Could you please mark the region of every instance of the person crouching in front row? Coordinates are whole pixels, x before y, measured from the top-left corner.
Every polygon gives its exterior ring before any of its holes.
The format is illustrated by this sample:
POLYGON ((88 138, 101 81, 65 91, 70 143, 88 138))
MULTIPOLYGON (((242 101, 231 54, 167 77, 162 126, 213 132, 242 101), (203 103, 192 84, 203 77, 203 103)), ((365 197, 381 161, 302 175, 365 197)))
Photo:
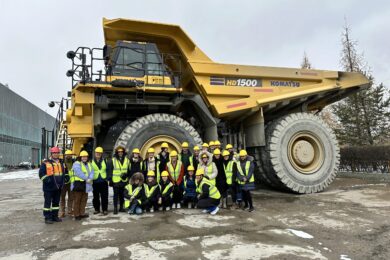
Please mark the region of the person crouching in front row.
POLYGON ((147 178, 146 183, 143 184, 144 193, 145 195, 143 203, 143 207, 145 211, 149 211, 152 213, 155 211, 157 211, 162 202, 160 188, 156 180, 156 177, 154 171, 149 171, 147 174, 147 178))
POLYGON ((161 178, 160 183, 159 182, 160 187, 162 202, 162 210, 164 210, 169 211, 172 204, 173 188, 174 185, 173 184, 169 178, 169 174, 167 171, 163 171, 161 174, 161 178))
POLYGON ((221 196, 218 190, 214 184, 209 180, 207 176, 204 176, 204 172, 203 168, 199 168, 196 173, 197 192, 199 193, 198 202, 197 207, 202 209, 203 207, 203 213, 210 213, 211 215, 215 215, 219 211, 218 204, 219 206, 221 196))
POLYGON ((137 172, 132 175, 129 181, 129 182, 130 183, 125 186, 124 195, 125 200, 124 203, 124 208, 128 210, 128 214, 138 214, 136 215, 142 214, 142 199, 144 196, 144 192, 143 188, 144 178, 143 174, 139 172, 137 172))
POLYGON ((195 170, 193 166, 189 165, 187 169, 188 174, 184 177, 184 182, 183 180, 184 185, 183 204, 188 206, 186 207, 190 208, 195 208, 197 203, 196 183, 195 181, 194 170, 195 170))

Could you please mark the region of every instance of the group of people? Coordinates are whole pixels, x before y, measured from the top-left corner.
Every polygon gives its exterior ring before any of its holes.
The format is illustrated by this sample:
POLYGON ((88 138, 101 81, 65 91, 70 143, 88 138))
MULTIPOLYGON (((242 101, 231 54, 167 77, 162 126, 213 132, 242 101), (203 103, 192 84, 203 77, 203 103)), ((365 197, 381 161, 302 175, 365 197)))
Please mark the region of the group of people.
POLYGON ((203 209, 203 213, 217 214, 220 208, 234 207, 250 211, 254 211, 251 192, 255 187, 254 178, 254 162, 244 149, 237 154, 231 144, 226 145, 225 150, 221 151, 221 145, 219 141, 194 146, 191 152, 188 142, 182 142, 180 154, 176 150, 169 151, 168 143, 162 143, 158 155, 153 147, 147 150, 146 159, 142 159, 139 148, 134 148, 129 156, 123 146, 116 147, 113 159, 103 158, 103 148, 97 146, 92 161, 87 151, 81 151, 77 160, 74 160, 72 151, 66 151, 64 160, 60 160, 60 150, 57 146, 50 149, 51 157, 43 162, 39 171, 39 175, 43 183, 44 201, 43 215, 47 224, 61 222, 66 213, 71 216, 76 220, 80 220, 89 216, 85 211, 89 192, 93 191, 93 200, 94 214, 108 215, 108 208, 109 186, 113 187, 113 201, 114 209, 113 214, 126 211, 130 214, 140 214, 144 212, 165 211, 183 207, 203 209))

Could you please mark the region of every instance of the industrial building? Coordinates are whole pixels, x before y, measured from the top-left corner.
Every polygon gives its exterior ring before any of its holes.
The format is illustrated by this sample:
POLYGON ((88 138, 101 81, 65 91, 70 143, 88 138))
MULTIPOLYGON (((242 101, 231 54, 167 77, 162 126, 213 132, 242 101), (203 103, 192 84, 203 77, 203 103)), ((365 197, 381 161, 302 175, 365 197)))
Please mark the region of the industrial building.
POLYGON ((22 162, 28 162, 34 165, 38 165, 42 154, 42 128, 44 128, 52 130, 55 123, 55 118, 42 110, 24 98, 14 92, 6 86, 0 83, 0 168, 19 165, 22 162))

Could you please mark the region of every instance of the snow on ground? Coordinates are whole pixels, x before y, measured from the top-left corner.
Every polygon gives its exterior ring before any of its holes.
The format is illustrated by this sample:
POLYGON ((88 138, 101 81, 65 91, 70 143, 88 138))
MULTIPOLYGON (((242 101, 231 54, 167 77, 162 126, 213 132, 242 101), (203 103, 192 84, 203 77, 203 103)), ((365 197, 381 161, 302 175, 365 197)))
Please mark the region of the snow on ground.
POLYGON ((8 180, 21 179, 39 179, 38 173, 38 169, 35 169, 31 170, 27 170, 8 172, 0 173, 0 181, 8 180))
POLYGON ((295 235, 302 238, 308 239, 312 239, 313 237, 313 236, 305 232, 298 230, 290 229, 286 229, 295 235))
POLYGON ((230 220, 236 218, 233 216, 217 216, 219 215, 214 216, 207 214, 199 214, 195 215, 186 215, 182 218, 177 220, 178 224, 182 225, 183 226, 188 226, 188 227, 201 229, 202 228, 209 228, 221 226, 228 226, 234 224, 230 220))
POLYGON ((10 259, 15 260, 34 260, 38 258, 32 255, 34 254, 31 252, 25 252, 27 253, 15 254, 3 257, 0 257, 0 260, 6 260, 10 259))
POLYGON ((85 231, 78 235, 74 237, 73 238, 74 241, 83 241, 81 240, 88 241, 93 241, 97 242, 102 241, 114 240, 113 236, 110 235, 114 232, 123 231, 123 229, 103 228, 89 228, 91 229, 85 231))
POLYGON ((69 249, 62 251, 54 253, 47 259, 52 260, 73 260, 75 259, 92 260, 112 258, 113 256, 117 256, 119 253, 119 249, 116 247, 104 247, 106 248, 94 249, 85 248, 73 249, 69 249))

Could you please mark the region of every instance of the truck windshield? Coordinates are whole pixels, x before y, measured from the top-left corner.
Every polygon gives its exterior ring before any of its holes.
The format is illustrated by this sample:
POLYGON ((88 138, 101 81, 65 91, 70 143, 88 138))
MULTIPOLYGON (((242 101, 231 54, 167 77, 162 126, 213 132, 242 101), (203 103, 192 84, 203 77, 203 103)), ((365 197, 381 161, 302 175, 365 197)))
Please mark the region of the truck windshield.
POLYGON ((116 64, 116 68, 118 69, 131 70, 144 70, 143 66, 144 62, 144 54, 142 49, 128 48, 120 48, 120 50, 116 64))

